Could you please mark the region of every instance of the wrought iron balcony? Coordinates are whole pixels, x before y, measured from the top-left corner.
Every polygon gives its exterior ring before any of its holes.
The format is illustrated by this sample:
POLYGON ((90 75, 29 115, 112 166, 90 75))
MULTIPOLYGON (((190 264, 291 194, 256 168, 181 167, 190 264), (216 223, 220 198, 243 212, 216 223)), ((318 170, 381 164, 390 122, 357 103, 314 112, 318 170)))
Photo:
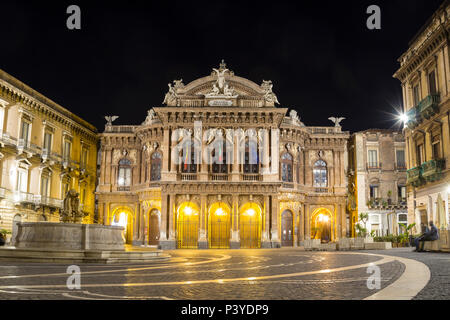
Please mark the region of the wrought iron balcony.
POLYGON ((433 181, 439 180, 442 176, 442 171, 445 167, 445 159, 433 159, 422 164, 422 175, 425 180, 430 182, 433 181))
POLYGON ((434 95, 429 95, 418 104, 418 107, 422 118, 428 119, 432 117, 435 114, 439 112, 439 107, 438 107, 440 100, 440 95, 438 94, 432 94, 434 95))
POLYGON ((418 166, 407 170, 407 184, 411 184, 416 187, 417 187, 425 183, 425 182, 422 176, 422 167, 420 166, 418 166))
POLYGON ((405 124, 406 124, 407 127, 411 129, 415 128, 422 120, 420 113, 419 105, 417 105, 406 112, 407 119, 408 119, 405 124))

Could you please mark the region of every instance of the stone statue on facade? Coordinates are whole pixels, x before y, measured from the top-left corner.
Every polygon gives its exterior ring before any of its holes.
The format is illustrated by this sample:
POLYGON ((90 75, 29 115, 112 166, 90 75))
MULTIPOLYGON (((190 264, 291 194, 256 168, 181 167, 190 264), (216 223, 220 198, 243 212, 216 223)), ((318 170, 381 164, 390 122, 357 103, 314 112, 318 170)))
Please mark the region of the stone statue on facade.
POLYGON ((340 124, 341 121, 345 119, 345 117, 329 117, 328 120, 332 121, 335 125, 335 127, 341 127, 340 124))
POLYGON ((267 102, 271 102, 273 103, 280 104, 275 93, 273 93, 272 89, 273 85, 271 80, 265 81, 267 80, 263 80, 263 83, 261 84, 261 88, 264 90, 264 97, 267 102))
POLYGON ((232 73, 228 68, 227 69, 224 60, 221 61, 219 69, 214 68, 212 69, 213 71, 212 75, 216 75, 217 79, 212 88, 210 92, 205 95, 207 97, 216 97, 221 96, 232 97, 236 97, 234 88, 230 86, 227 82, 225 78, 225 73, 233 74, 232 73))
POLYGON ((173 85, 170 83, 168 84, 169 90, 166 94, 164 99, 163 104, 164 104, 168 105, 173 103, 178 97, 177 90, 184 87, 183 80, 181 79, 179 80, 175 80, 173 81, 173 85))
POLYGON ((105 118, 107 121, 106 126, 112 126, 112 122, 116 120, 116 119, 120 117, 118 116, 105 116, 105 118))
POLYGON ((149 109, 151 110, 148 110, 148 112, 147 116, 145 120, 142 124, 143 125, 149 125, 153 123, 153 119, 154 121, 156 118, 156 113, 153 109, 149 109))
POLYGON ((64 199, 63 204, 63 209, 60 215, 60 221, 64 223, 81 223, 83 218, 86 214, 80 210, 80 205, 79 194, 74 189, 70 189, 67 193, 64 199))

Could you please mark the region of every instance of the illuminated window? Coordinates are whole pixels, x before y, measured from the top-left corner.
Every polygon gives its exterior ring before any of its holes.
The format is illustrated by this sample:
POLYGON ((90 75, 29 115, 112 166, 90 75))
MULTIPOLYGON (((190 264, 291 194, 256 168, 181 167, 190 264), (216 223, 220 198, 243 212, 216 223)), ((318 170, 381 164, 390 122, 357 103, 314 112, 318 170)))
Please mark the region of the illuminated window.
POLYGON ((319 160, 315 162, 313 170, 314 182, 314 186, 317 187, 327 187, 327 167, 326 163, 322 160, 319 160))
POLYGON ((212 153, 213 161, 212 168, 212 172, 215 173, 226 173, 228 172, 228 168, 226 159, 227 153, 226 142, 223 138, 222 140, 214 142, 214 149, 212 153))
POLYGON ((251 139, 246 141, 245 146, 244 168, 244 173, 257 173, 259 172, 259 168, 258 147, 257 142, 255 139, 251 139))
POLYGON ((118 182, 119 190, 124 190, 130 187, 131 185, 131 164, 130 160, 126 159, 122 159, 119 161, 118 176, 118 182))
POLYGON ((293 180, 293 160, 292 156, 288 153, 287 152, 282 155, 281 160, 281 167, 282 181, 287 182, 292 182, 293 180))
MULTIPOLYGON (((151 176, 150 174, 151 181, 157 181, 161 180, 161 162, 162 157, 160 152, 154 152, 151 157, 151 176)), ((147 165, 146 167, 146 172, 147 170, 147 165)))
POLYGON ((181 172, 186 173, 196 173, 197 171, 197 165, 195 160, 196 158, 195 146, 195 142, 193 141, 186 141, 183 146, 182 151, 182 157, 183 157, 181 165, 181 172))

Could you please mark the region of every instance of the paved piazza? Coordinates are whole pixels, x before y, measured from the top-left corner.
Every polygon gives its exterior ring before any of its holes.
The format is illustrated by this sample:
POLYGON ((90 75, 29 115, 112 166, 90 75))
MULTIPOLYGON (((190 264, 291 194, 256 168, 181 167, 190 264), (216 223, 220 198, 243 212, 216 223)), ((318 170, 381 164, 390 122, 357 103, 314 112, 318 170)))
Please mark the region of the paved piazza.
POLYGON ((194 300, 213 299, 314 299, 358 299, 373 298, 377 292, 385 292, 403 282, 408 282, 407 273, 413 273, 416 280, 421 277, 417 268, 431 269, 431 279, 425 279, 426 287, 418 294, 421 288, 414 294, 414 299, 450 299, 449 282, 450 278, 448 266, 450 255, 433 253, 412 253, 410 248, 395 249, 383 251, 335 252, 307 252, 293 248, 287 249, 198 250, 186 250, 166 251, 173 257, 169 260, 145 264, 81 265, 81 290, 69 290, 66 285, 68 274, 66 273, 67 265, 59 264, 49 264, 2 262, 0 269, 0 299, 190 299, 194 300), (381 289, 368 289, 367 284, 367 268, 371 265, 378 265, 381 270, 381 289))

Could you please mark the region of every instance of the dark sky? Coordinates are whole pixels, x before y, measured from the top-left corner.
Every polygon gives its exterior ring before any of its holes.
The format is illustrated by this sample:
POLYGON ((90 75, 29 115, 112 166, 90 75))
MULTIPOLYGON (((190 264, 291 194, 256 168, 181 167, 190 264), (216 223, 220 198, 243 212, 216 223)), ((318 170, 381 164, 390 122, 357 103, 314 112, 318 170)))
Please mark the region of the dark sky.
POLYGON ((104 115, 120 115, 115 124, 141 124, 149 107, 161 106, 169 81, 182 78, 185 83, 207 75, 224 58, 228 67, 238 75, 261 84, 262 80, 272 80, 281 106, 296 109, 305 125, 331 125, 328 116, 344 116, 343 129, 353 132, 370 128, 391 128, 396 123, 391 114, 401 105, 400 81, 391 77, 398 67, 397 58, 406 50, 411 39, 442 2, 438 0, 340 1, 288 1, 273 0, 269 2, 191 1, 125 1, 120 2, 72 1, 35 1, 31 2, 11 1, 1 3, 0 24, 1 35, 0 68, 4 70, 56 102, 95 125, 102 132, 104 128, 104 115), (66 7, 74 3, 81 7, 81 30, 67 30, 66 25, 66 7), (367 30, 366 25, 366 7, 375 3, 381 7, 381 30, 367 30))

